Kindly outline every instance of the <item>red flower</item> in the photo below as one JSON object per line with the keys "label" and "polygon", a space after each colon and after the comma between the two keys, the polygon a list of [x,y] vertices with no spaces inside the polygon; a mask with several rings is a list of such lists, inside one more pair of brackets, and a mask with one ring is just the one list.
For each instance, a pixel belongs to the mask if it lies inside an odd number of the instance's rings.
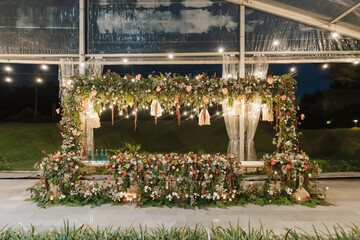
{"label": "red flower", "polygon": [[127,201],[126,197],[125,199],[124,197],[122,200],[123,203],[126,203]]}
{"label": "red flower", "polygon": [[142,171],[142,168],[140,167],[138,167],[138,171]]}
{"label": "red flower", "polygon": [[287,114],[289,117],[291,113],[289,112],[287,112]]}
{"label": "red flower", "polygon": [[309,168],[309,166],[308,165],[304,165],[304,167],[307,171]]}
{"label": "red flower", "polygon": [[317,170],[315,166],[313,169],[313,171],[316,171]]}
{"label": "red flower", "polygon": [[311,198],[308,196],[305,198],[308,200]]}
{"label": "red flower", "polygon": [[147,162],[150,164],[152,162],[149,158]]}
{"label": "red flower", "polygon": [[182,83],[184,81],[181,79],[180,78],[179,83]]}
{"label": "red flower", "polygon": [[189,164],[186,162],[185,161],[184,166],[187,166]]}
{"label": "red flower", "polygon": [[45,154],[46,153],[43,149],[42,152],[43,153]]}
{"label": "red flower", "polygon": [[71,117],[73,115],[69,114],[68,113],[68,117]]}
{"label": "red flower", "polygon": [[291,169],[292,165],[293,164],[288,164],[287,163],[286,168]]}
{"label": "red flower", "polygon": [[194,181],[194,184],[197,184],[197,181]]}
{"label": "red flower", "polygon": [[216,174],[219,174],[220,171],[217,169],[215,171]]}
{"label": "red flower", "polygon": [[196,175],[197,171],[195,170],[193,170],[193,175]]}
{"label": "red flower", "polygon": [[126,176],[127,174],[127,172],[123,172],[123,176]]}
{"label": "red flower", "polygon": [[69,162],[69,166],[71,167],[75,164],[73,162]]}
{"label": "red flower", "polygon": [[158,165],[158,167],[161,167],[162,166],[160,162]]}
{"label": "red flower", "polygon": [[312,196],[313,199],[316,199],[316,196]]}
{"label": "red flower", "polygon": [[276,165],[276,161],[272,160],[274,161],[271,161],[271,164],[272,166]]}
{"label": "red flower", "polygon": [[57,184],[60,184],[60,181],[58,179]]}

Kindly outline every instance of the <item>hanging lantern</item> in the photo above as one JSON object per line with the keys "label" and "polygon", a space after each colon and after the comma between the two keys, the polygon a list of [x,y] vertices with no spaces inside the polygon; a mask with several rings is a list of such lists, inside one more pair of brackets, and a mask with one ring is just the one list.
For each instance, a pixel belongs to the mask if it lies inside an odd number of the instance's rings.
{"label": "hanging lantern", "polygon": [[201,111],[199,115],[199,119],[198,123],[200,126],[205,125],[210,125],[210,115],[207,109],[204,107]]}
{"label": "hanging lantern", "polygon": [[161,116],[162,114],[162,110],[160,105],[158,101],[157,100],[153,100],[151,104],[151,116],[155,116],[155,125],[157,125],[157,117]]}

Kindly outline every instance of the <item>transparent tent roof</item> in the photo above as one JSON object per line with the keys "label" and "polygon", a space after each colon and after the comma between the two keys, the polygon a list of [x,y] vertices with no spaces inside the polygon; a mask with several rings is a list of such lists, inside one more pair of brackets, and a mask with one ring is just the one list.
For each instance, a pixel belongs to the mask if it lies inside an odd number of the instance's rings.
{"label": "transparent tent roof", "polygon": [[[245,5],[245,53],[250,57],[257,54],[270,55],[275,59],[281,58],[285,61],[299,54],[304,61],[311,58],[326,60],[331,58],[335,61],[345,58],[338,56],[360,58],[360,0],[251,0],[121,0],[88,0],[85,13],[86,21],[84,21],[86,45],[85,53],[87,57],[111,57],[131,55],[142,57],[141,62],[148,61],[150,56],[161,56],[165,62],[169,53],[179,54],[176,59],[185,61],[202,57],[203,62],[216,62],[220,56],[216,52],[221,46],[225,52],[236,54],[240,51],[240,4]],[[24,58],[38,57],[56,60],[61,57],[79,58],[79,42],[80,30],[79,3],[86,0],[43,1],[37,0],[14,0],[0,2],[0,54],[2,61]],[[337,32],[341,35],[336,38],[332,37],[332,32]]]}

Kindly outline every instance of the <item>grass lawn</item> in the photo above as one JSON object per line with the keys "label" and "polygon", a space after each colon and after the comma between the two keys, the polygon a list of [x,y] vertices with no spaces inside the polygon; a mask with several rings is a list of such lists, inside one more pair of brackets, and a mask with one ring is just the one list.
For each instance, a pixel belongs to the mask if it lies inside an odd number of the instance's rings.
{"label": "grass lawn", "polygon": [[[187,152],[192,151],[200,153],[214,153],[218,152],[226,153],[228,140],[223,119],[213,119],[210,126],[199,127],[196,120],[182,121],[180,128],[175,121],[159,120],[157,126],[154,126],[154,121],[138,121],[138,130],[134,132],[134,123],[130,120],[122,120],[116,121],[113,127],[110,122],[103,121],[101,129],[95,129],[95,144],[98,149],[104,148],[111,149],[117,148],[126,142],[133,144],[141,144],[141,149],[150,152]],[[61,143],[61,139],[57,124],[53,123],[32,124],[28,123],[0,123],[0,153],[8,159],[8,169],[17,170],[32,170],[34,163],[41,159],[43,150],[50,153],[56,151]],[[327,129],[303,130],[304,134],[301,140],[301,148],[309,154],[311,158],[319,161],[324,171],[360,171],[360,127],[350,129]],[[275,149],[271,142],[275,134],[270,123],[260,122],[255,139],[255,145],[259,159],[265,153],[271,153]]]}

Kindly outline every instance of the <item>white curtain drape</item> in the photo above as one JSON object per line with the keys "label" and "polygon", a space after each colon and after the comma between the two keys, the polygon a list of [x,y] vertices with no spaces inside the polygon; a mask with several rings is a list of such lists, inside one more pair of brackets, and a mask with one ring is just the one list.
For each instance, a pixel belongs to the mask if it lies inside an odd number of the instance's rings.
{"label": "white curtain drape", "polygon": [[258,124],[260,116],[261,110],[261,103],[262,101],[260,97],[256,96],[251,100],[247,102],[247,110],[246,139],[246,157],[247,161],[256,161],[256,152],[254,144],[254,139]]}
{"label": "white curtain drape", "polygon": [[227,132],[229,138],[229,142],[228,146],[227,153],[233,155],[234,157],[238,157],[239,151],[239,125],[238,116],[236,115],[235,108],[233,107],[229,107],[228,105],[228,101],[224,100],[222,104],[222,109],[224,116],[224,120]]}

